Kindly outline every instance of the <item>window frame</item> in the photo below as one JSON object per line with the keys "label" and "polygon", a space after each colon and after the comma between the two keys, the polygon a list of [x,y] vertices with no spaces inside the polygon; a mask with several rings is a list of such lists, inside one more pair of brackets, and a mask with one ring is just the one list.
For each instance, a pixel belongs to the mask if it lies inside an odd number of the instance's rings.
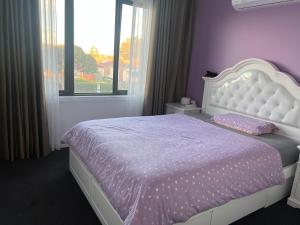
{"label": "window frame", "polygon": [[75,81],[74,80],[74,0],[65,0],[65,30],[64,61],[64,90],[59,90],[59,96],[100,96],[123,95],[127,95],[127,90],[118,90],[119,64],[120,38],[121,33],[122,7],[124,5],[133,5],[132,0],[116,0],[115,17],[115,26],[114,41],[113,72],[113,76],[112,93],[75,93],[74,88]]}

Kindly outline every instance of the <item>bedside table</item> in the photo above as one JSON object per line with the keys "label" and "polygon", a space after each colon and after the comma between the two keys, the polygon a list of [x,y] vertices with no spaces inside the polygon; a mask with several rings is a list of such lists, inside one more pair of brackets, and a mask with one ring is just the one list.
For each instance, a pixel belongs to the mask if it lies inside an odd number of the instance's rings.
{"label": "bedside table", "polygon": [[166,106],[166,114],[176,114],[174,113],[182,114],[186,114],[191,113],[200,112],[201,108],[199,107],[191,107],[189,106],[187,107],[179,103],[167,103]]}
{"label": "bedside table", "polygon": [[[299,155],[299,159],[297,163],[297,167],[295,175],[292,189],[291,194],[291,195],[288,199],[288,200],[287,204],[295,208],[300,208],[300,157]],[[300,144],[298,147],[298,148],[300,152]]]}

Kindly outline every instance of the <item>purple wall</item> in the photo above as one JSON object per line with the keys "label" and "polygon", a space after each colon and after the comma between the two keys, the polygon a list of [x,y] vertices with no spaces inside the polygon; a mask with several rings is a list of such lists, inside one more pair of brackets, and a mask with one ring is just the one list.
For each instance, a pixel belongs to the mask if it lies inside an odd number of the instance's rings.
{"label": "purple wall", "polygon": [[296,4],[285,6],[279,6],[239,12],[232,9],[231,0],[198,0],[195,22],[192,55],[190,67],[190,75],[187,95],[201,103],[203,90],[203,81],[201,77],[208,69],[219,73],[224,69],[232,66],[243,59],[254,57],[261,58],[271,61],[283,71],[289,73],[293,76],[300,82],[300,4]]}

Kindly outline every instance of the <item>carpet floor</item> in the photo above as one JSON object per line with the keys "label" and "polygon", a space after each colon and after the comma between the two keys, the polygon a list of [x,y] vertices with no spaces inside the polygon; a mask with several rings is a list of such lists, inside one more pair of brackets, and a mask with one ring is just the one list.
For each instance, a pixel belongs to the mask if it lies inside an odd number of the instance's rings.
{"label": "carpet floor", "polygon": [[[4,162],[0,162],[0,225],[101,225],[82,192],[68,170],[68,150],[66,150],[57,151],[44,158],[37,160],[18,161],[13,163]],[[260,210],[234,223],[234,225],[300,225],[300,210],[289,207],[286,203],[285,199],[268,208]]]}

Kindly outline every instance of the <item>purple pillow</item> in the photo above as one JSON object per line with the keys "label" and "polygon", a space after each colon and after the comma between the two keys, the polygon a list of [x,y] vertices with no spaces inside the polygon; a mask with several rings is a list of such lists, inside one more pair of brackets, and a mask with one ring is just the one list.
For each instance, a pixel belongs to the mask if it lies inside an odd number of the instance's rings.
{"label": "purple pillow", "polygon": [[216,115],[212,117],[212,121],[223,126],[238,130],[249,134],[256,135],[260,135],[268,133],[272,133],[277,130],[277,128],[274,124],[260,120],[247,117],[235,114],[229,114],[231,113],[227,114]]}

